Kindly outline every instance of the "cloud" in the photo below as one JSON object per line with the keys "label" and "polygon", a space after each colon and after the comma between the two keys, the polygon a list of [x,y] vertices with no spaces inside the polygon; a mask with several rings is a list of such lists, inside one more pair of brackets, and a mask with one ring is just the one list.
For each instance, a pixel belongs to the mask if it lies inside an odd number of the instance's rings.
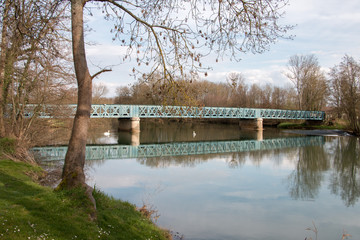
{"label": "cloud", "polygon": [[121,46],[113,44],[97,44],[95,45],[91,45],[86,47],[86,52],[88,57],[115,57],[121,57],[125,56],[126,53],[128,48],[124,46]]}
{"label": "cloud", "polygon": [[216,72],[210,72],[208,77],[204,79],[215,82],[225,82],[227,75],[231,72],[236,72],[241,73],[244,77],[246,83],[250,85],[253,84],[263,85],[270,84],[277,86],[283,87],[287,85],[290,81],[282,74],[286,71],[286,66],[276,65],[272,65],[267,68],[249,69],[242,71],[235,70],[229,69],[229,71]]}

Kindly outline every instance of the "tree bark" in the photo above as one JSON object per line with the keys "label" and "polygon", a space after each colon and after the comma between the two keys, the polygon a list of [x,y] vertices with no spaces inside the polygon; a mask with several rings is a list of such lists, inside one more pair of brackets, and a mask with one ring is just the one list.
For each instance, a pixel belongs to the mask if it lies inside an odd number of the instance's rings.
{"label": "tree bark", "polygon": [[83,10],[86,0],[72,0],[71,2],[72,40],[74,65],[78,87],[78,98],[77,109],[74,120],[71,137],[69,143],[62,174],[62,180],[59,187],[61,189],[84,188],[89,199],[93,203],[93,208],[90,215],[92,219],[96,219],[96,206],[95,201],[92,195],[92,189],[86,184],[84,171],[85,157],[87,135],[89,126],[92,96],[92,80],[87,65],[85,49],[83,25]]}
{"label": "tree bark", "polygon": [[4,91],[5,71],[6,57],[8,41],[7,31],[8,23],[8,14],[10,2],[9,0],[5,0],[2,20],[3,20],[1,40],[1,45],[0,66],[0,137],[5,137],[6,133],[5,133],[4,112],[4,108],[5,110],[6,103],[4,95]]}
{"label": "tree bark", "polygon": [[85,0],[72,0],[71,3],[72,27],[72,36],[73,56],[74,64],[78,87],[78,97],[77,110],[75,115],[71,137],[69,143],[64,165],[62,176],[62,180],[59,186],[62,189],[68,189],[80,187],[81,188],[85,188],[88,196],[94,205],[94,211],[95,209],[95,202],[91,194],[90,187],[86,184],[84,170],[87,134],[89,126],[92,94],[92,82],[86,60],[83,25],[83,9],[86,2]]}

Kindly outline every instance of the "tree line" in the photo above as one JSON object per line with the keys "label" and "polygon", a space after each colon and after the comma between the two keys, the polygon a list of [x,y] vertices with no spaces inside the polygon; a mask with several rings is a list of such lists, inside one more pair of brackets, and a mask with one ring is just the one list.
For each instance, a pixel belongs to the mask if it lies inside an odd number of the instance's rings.
{"label": "tree line", "polygon": [[180,80],[176,81],[176,87],[171,87],[177,90],[173,90],[167,83],[161,83],[161,80],[154,77],[150,78],[141,78],[131,86],[119,87],[116,94],[115,103],[120,104],[136,104],[159,105],[163,104],[176,105],[186,105],[188,104],[200,106],[228,107],[261,108],[292,109],[296,109],[295,98],[295,90],[289,86],[287,87],[278,87],[267,84],[262,86],[258,84],[249,84],[245,82],[245,79],[241,73],[231,72],[227,77],[226,82],[212,82],[205,79],[191,80]]}

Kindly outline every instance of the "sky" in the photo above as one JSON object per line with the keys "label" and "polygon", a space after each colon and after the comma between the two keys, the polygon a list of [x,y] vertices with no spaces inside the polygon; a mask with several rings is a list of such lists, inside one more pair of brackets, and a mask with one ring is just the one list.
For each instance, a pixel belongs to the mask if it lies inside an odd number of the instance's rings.
{"label": "sky", "polygon": [[[209,66],[213,68],[204,79],[215,82],[225,82],[227,74],[231,72],[237,72],[242,73],[248,84],[256,83],[262,85],[269,83],[278,86],[284,86],[292,84],[284,75],[290,57],[294,55],[303,55],[314,54],[318,59],[320,65],[324,71],[328,72],[330,68],[340,63],[345,54],[360,60],[360,1],[352,0],[289,0],[289,4],[285,9],[285,15],[280,23],[294,25],[294,29],[288,33],[294,36],[293,40],[280,39],[274,44],[270,46],[270,50],[261,54],[255,54],[249,53],[240,55],[242,61],[236,62],[225,58],[217,63]],[[129,86],[136,81],[131,74],[136,61],[121,63],[125,49],[116,41],[112,41],[112,35],[110,31],[113,23],[103,20],[101,13],[94,13],[88,20],[87,25],[93,30],[86,34],[86,41],[90,43],[86,48],[89,67],[92,74],[105,67],[111,67],[112,71],[101,74],[94,82],[106,84],[109,90],[108,97],[115,96],[116,88],[122,86]]]}

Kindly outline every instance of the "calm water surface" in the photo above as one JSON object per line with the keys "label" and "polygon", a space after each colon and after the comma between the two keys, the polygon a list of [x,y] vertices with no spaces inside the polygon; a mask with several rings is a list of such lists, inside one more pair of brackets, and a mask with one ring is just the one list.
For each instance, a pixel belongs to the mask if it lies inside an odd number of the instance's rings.
{"label": "calm water surface", "polygon": [[[344,231],[351,234],[353,239],[360,239],[360,140],[354,137],[323,137],[322,143],[311,146],[286,148],[260,151],[146,158],[115,159],[87,162],[89,170],[89,183],[95,185],[109,195],[131,202],[139,206],[145,204],[156,210],[159,216],[156,224],[176,232],[186,240],[245,239],[303,239],[311,237],[315,240],[315,234],[305,229],[315,224],[318,230],[318,239],[340,239]],[[129,135],[123,134],[119,136],[113,131],[110,137],[104,137],[100,131],[98,141],[112,144],[125,143],[146,144],[179,142],[228,141],[298,137],[302,136],[266,128],[261,137],[256,131],[240,131],[236,125],[196,124],[168,124],[158,125],[142,123],[141,136],[135,136],[136,141]]]}

